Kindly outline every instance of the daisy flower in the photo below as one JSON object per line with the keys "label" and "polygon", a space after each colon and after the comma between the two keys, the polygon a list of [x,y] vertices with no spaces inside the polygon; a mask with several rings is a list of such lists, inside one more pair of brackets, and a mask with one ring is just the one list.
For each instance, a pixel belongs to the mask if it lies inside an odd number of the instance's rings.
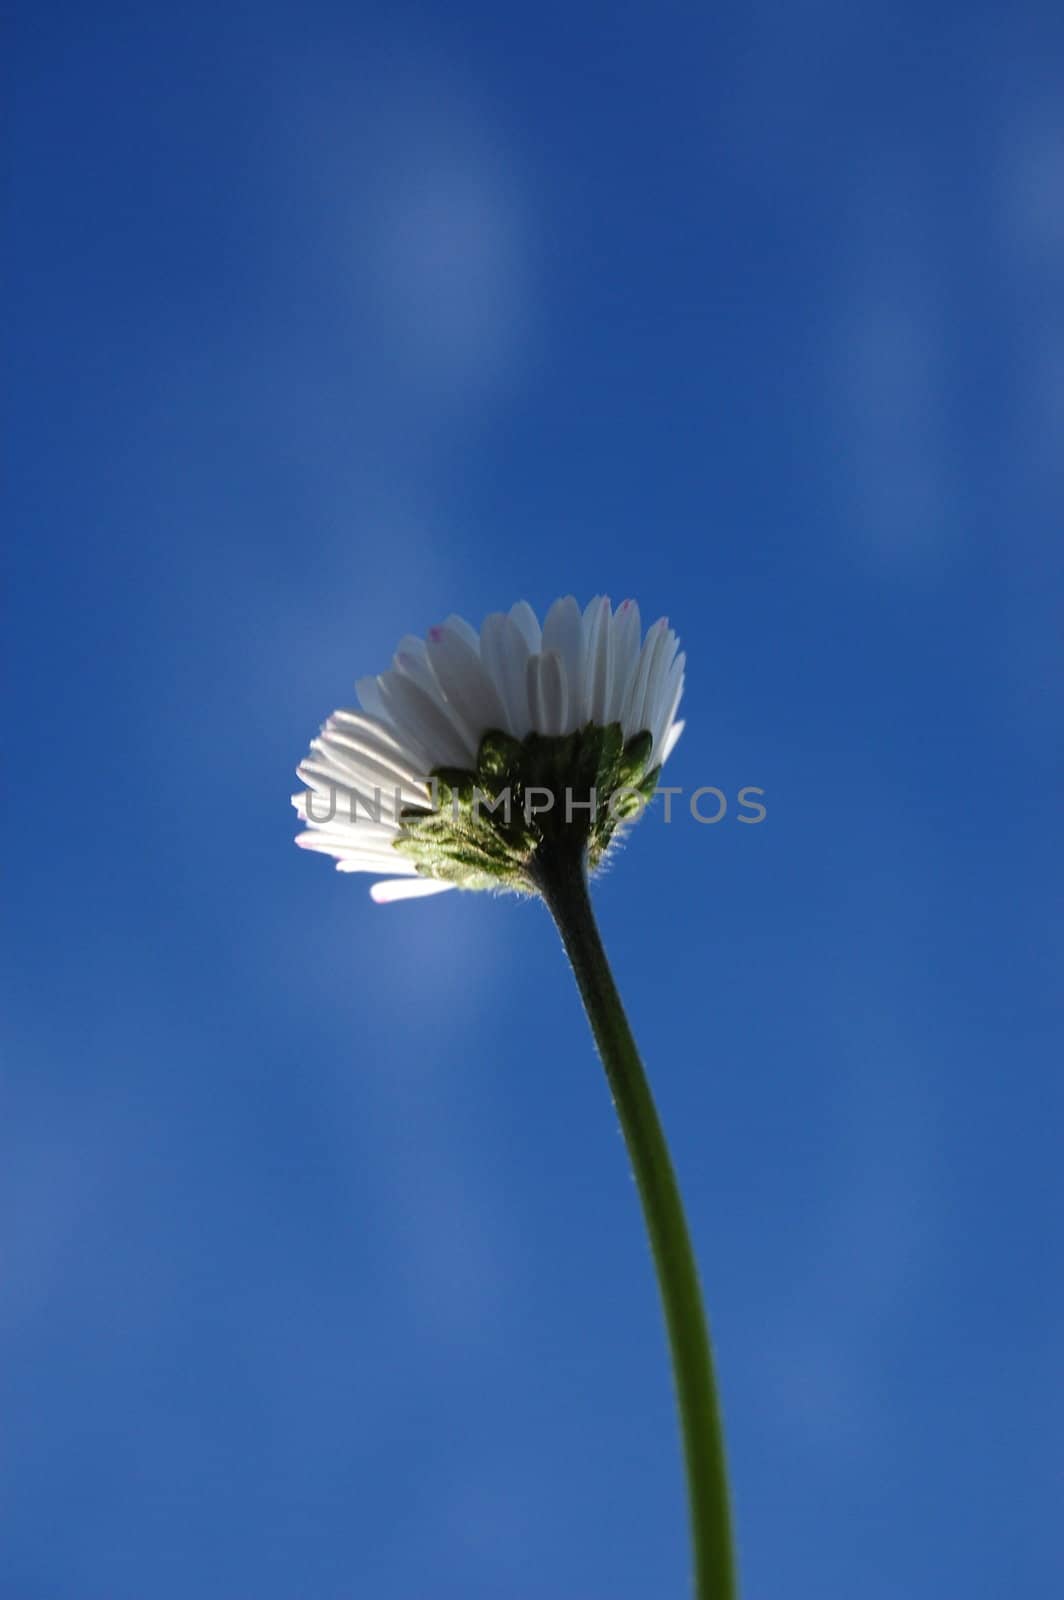
{"label": "daisy flower", "polygon": [[356,685],[361,709],[334,711],[297,770],[306,788],[292,801],[306,826],[296,843],[334,857],[340,871],[386,874],[369,891],[377,902],[409,898],[456,888],[511,888],[543,897],[568,954],[612,1093],[642,1201],[669,1338],[687,1471],[696,1600],[735,1600],[735,1577],[722,1427],[697,1268],[664,1135],[594,918],[586,877],[647,802],[684,725],[675,719],[683,689],[684,655],[664,618],[642,633],[638,607],[627,600],[614,613],[607,598],[597,597],[583,610],[569,596],[553,603],[542,626],[526,602],[486,619],[479,633],[456,615],[421,638],[403,638],[389,670]]}
{"label": "daisy flower", "polygon": [[296,843],[334,857],[339,871],[387,874],[369,891],[378,902],[417,897],[453,888],[507,887],[535,892],[542,851],[567,838],[596,867],[621,827],[640,812],[684,726],[675,719],[683,688],[684,660],[675,633],[662,618],[642,634],[638,605],[626,600],[613,612],[607,598],[596,597],[582,611],[571,596],[553,603],[542,626],[526,601],[487,617],[479,633],[458,615],[429,630],[427,638],[402,638],[389,670],[356,684],[361,710],[338,710],[328,719],[297,771],[306,788],[292,800],[305,826]]}

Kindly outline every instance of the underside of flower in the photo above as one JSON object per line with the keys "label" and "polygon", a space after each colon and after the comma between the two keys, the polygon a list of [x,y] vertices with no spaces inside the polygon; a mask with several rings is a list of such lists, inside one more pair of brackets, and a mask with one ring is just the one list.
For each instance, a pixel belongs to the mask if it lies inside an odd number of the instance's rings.
{"label": "underside of flower", "polygon": [[564,737],[529,734],[522,742],[494,730],[482,739],[475,770],[441,769],[433,775],[436,805],[433,811],[408,806],[401,811],[402,833],[395,846],[425,876],[468,888],[507,887],[531,893],[537,889],[537,870],[548,853],[562,851],[587,861],[592,870],[598,865],[620,826],[636,818],[654,792],[659,768],[647,769],[652,747],[651,734],[643,732],[625,744],[620,723],[601,728],[593,724]]}
{"label": "underside of flower", "polygon": [[638,606],[626,601],[614,612],[601,596],[582,611],[569,596],[552,605],[542,629],[526,602],[487,618],[479,634],[458,616],[429,631],[428,639],[404,638],[388,671],[356,685],[363,710],[334,712],[297,771],[308,789],[292,800],[307,826],[296,843],[335,856],[339,870],[393,874],[393,881],[372,885],[375,900],[406,898],[454,887],[536,889],[537,865],[547,853],[563,851],[597,865],[620,827],[640,813],[683,727],[675,718],[683,686],[684,658],[664,618],[642,637]]}

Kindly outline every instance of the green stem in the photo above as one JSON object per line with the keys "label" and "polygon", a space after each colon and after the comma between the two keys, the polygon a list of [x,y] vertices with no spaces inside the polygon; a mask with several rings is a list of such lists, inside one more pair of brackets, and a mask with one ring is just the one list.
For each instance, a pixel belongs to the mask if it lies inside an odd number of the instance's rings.
{"label": "green stem", "polygon": [[723,1432],[708,1331],[695,1262],[676,1179],[648,1082],[611,973],[592,910],[583,860],[568,851],[539,858],[535,882],[549,907],[570,960],[608,1080],[636,1178],[658,1278],[670,1346],[685,1455],[694,1559],[696,1600],[734,1600],[736,1586]]}

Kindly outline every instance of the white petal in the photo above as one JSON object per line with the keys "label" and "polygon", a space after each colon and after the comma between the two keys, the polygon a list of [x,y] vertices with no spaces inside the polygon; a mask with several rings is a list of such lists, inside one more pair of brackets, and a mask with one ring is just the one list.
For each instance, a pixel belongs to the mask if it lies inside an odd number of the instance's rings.
{"label": "white petal", "polygon": [[670,666],[656,707],[652,714],[653,718],[651,725],[654,738],[654,749],[652,760],[661,760],[660,752],[669,730],[673,724],[683,691],[684,681],[685,654],[680,652]]}
{"label": "white petal", "polygon": [[296,771],[314,798],[308,813],[305,799],[300,813],[306,816],[310,826],[358,826],[365,822],[377,826],[387,826],[395,833],[397,812],[394,789],[369,779],[354,782],[314,756],[305,760]]}
{"label": "white petal", "polygon": [[626,741],[639,733],[647,730],[643,718],[647,684],[660,642],[667,629],[666,619],[659,619],[648,631],[642,647],[637,668],[627,698],[624,721],[624,736]]}
{"label": "white petal", "polygon": [[358,679],[355,686],[357,696],[364,711],[371,717],[390,727],[390,719],[382,697],[378,678],[374,676],[368,676]]}
{"label": "white petal", "polygon": [[526,672],[529,650],[526,638],[511,617],[501,613],[495,613],[486,618],[481,631],[481,659],[494,684],[507,716],[506,729],[514,738],[523,739],[531,728],[526,679]]}
{"label": "white petal", "polygon": [[667,647],[667,628],[662,628],[655,636],[652,643],[646,650],[646,669],[642,684],[642,692],[637,703],[633,703],[632,710],[637,721],[639,731],[649,731],[653,736],[652,710],[656,697],[660,690],[662,675],[661,663]]}
{"label": "white petal", "polygon": [[333,810],[338,810],[342,806],[345,811],[350,808],[350,801],[356,792],[349,783],[340,779],[337,774],[312,756],[307,756],[296,769],[298,776],[312,794],[321,798],[323,804],[314,806],[315,811],[324,814],[331,804]]}
{"label": "white petal", "polygon": [[530,729],[538,733],[543,732],[544,712],[540,683],[540,655],[534,654],[529,656],[526,666],[526,682],[530,716]]}
{"label": "white petal", "polygon": [[431,696],[438,697],[438,688],[428,658],[425,641],[409,634],[402,639],[393,660],[394,669],[407,675]]}
{"label": "white petal", "polygon": [[[378,861],[358,860],[343,857],[335,860],[334,865],[334,871],[345,874],[361,874],[377,876],[394,872],[396,863],[383,860]],[[413,881],[409,879],[404,881]]]}
{"label": "white petal", "polygon": [[566,688],[560,659],[555,653],[549,652],[529,658],[527,672],[529,701],[535,731],[546,736],[554,736],[560,733],[566,717]]}
{"label": "white petal", "polygon": [[617,609],[612,619],[613,642],[613,681],[608,714],[608,722],[623,722],[628,697],[639,663],[641,636],[639,607],[633,600],[625,600]]}
{"label": "white petal", "polygon": [[642,715],[642,726],[651,732],[656,743],[663,732],[663,716],[666,709],[665,698],[669,682],[669,677],[678,643],[675,633],[666,625],[655,650],[648,675]]}
{"label": "white petal", "polygon": [[662,748],[661,759],[662,764],[669,759],[684,729],[686,723],[682,720],[673,722],[665,737]]}
{"label": "white petal", "polygon": [[348,739],[339,730],[328,726],[320,738],[311,741],[311,750],[322,765],[335,774],[337,781],[364,793],[379,791],[386,796],[393,809],[396,791],[400,793],[401,803],[419,804],[427,793],[426,786],[381,757],[370,755],[355,742]]}
{"label": "white petal", "polygon": [[[342,727],[344,731],[361,740],[367,740],[392,752],[397,760],[402,762],[410,772],[419,775],[419,766],[412,753],[406,749],[392,725],[376,716],[347,709],[339,709],[329,718],[326,727],[336,724]],[[360,681],[372,683],[376,690],[376,679]]]}
{"label": "white petal", "polygon": [[386,712],[397,731],[421,753],[426,770],[430,772],[440,765],[472,767],[474,754],[467,738],[442,700],[429,693],[404,674],[390,671],[381,675],[378,682]]}
{"label": "white petal", "polygon": [[612,679],[612,633],[610,603],[607,597],[596,597],[585,610],[583,619],[584,675],[584,695],[588,719],[601,727],[606,725]]}
{"label": "white petal", "polygon": [[530,654],[537,654],[541,648],[541,633],[538,620],[534,612],[527,602],[519,601],[511,609],[509,615],[524,638]]}
{"label": "white petal", "polygon": [[483,735],[490,730],[502,730],[506,724],[506,714],[491,677],[482,665],[478,649],[472,649],[463,637],[449,625],[430,630],[427,647],[429,662],[448,703],[452,717],[459,722],[474,753],[478,750]]}
{"label": "white petal", "polygon": [[542,651],[556,653],[561,664],[566,692],[567,712],[560,732],[569,733],[583,726],[587,719],[584,691],[582,617],[576,601],[571,595],[554,602],[544,622],[542,640]]}
{"label": "white petal", "polygon": [[405,873],[413,866],[412,862],[408,864],[390,844],[380,844],[376,847],[360,839],[357,829],[352,833],[344,834],[326,829],[311,828],[296,836],[296,841],[302,848],[348,860],[353,864],[348,870],[379,871],[389,873]]}
{"label": "white petal", "polygon": [[416,870],[413,863],[404,863],[402,858],[394,851],[353,850],[341,843],[323,836],[316,830],[296,836],[296,843],[303,849],[336,857],[338,862],[337,869],[345,872],[404,873],[408,874]]}
{"label": "white petal", "polygon": [[370,886],[370,895],[376,904],[392,903],[403,900],[425,897],[447,891],[455,887],[453,884],[429,878],[415,877],[379,881]]}
{"label": "white petal", "polygon": [[463,618],[452,613],[446,620],[444,626],[450,629],[459,635],[475,654],[479,655],[480,647],[480,638],[476,630]]}
{"label": "white petal", "polygon": [[346,807],[338,805],[334,816],[326,817],[326,808],[315,805],[309,809],[302,804],[297,804],[297,813],[306,826],[309,835],[346,852],[391,853],[401,832],[395,821],[382,819],[379,823],[368,817],[360,810],[356,813],[356,820],[352,821]]}

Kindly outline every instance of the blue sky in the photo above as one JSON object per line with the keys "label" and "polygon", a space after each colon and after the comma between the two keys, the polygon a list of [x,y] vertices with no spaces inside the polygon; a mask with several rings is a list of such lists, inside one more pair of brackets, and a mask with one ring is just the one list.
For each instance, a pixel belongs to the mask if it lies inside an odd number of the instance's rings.
{"label": "blue sky", "polygon": [[318,725],[410,630],[560,594],[636,596],[647,618],[668,613],[690,658],[675,784],[764,787],[769,815],[757,829],[648,817],[595,892],[605,935],[675,1148],[717,1337],[746,1593],[839,1600],[1052,1593],[1064,1577],[1056,1519],[1061,1434],[1060,587],[1064,427],[1064,30],[1054,7],[842,6],[490,6],[16,7],[8,48],[11,392],[8,427],[9,980],[0,1129],[0,1567],[5,1598],[619,1600],[685,1593],[687,1556],[678,1450],[658,1307],[624,1152],[560,949],[539,906],[464,895],[378,910],[363,886],[291,847],[293,768]]}

